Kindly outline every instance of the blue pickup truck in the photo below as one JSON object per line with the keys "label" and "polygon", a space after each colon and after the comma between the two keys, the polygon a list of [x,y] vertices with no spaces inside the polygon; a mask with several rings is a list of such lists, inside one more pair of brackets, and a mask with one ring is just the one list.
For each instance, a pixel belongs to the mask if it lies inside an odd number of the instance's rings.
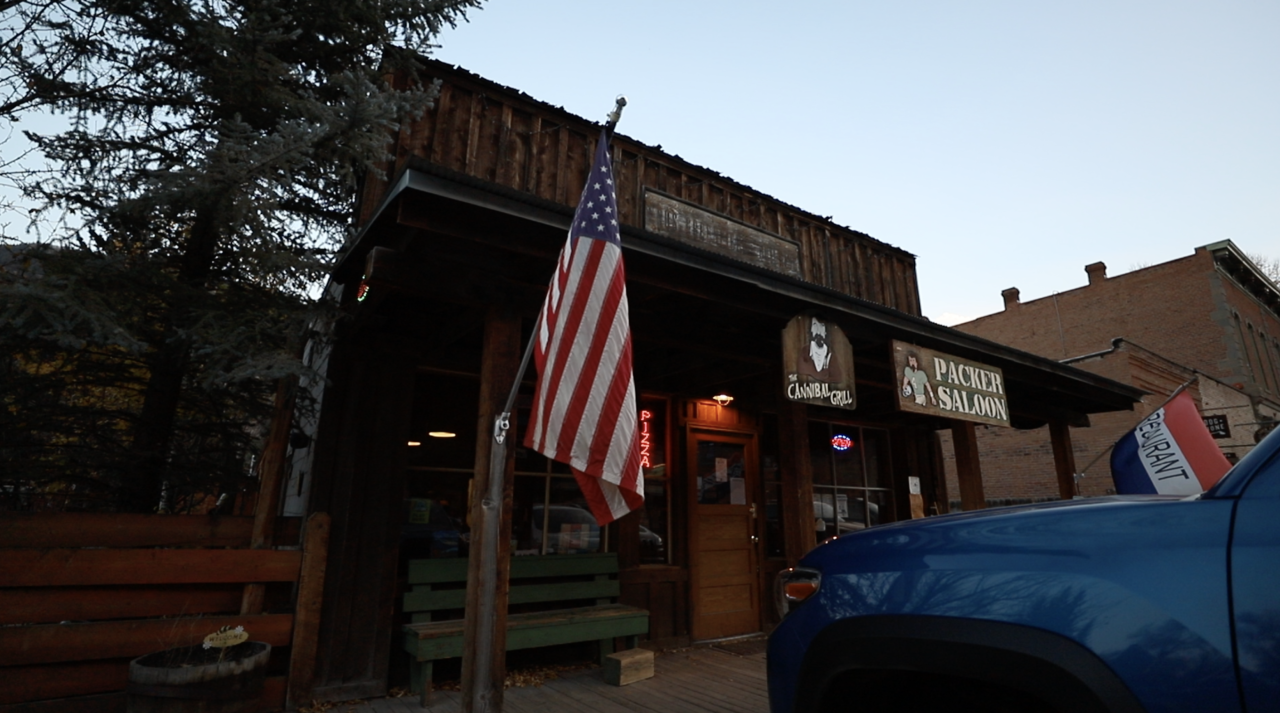
{"label": "blue pickup truck", "polygon": [[1206,493],[1194,497],[1120,496],[970,512],[892,524],[852,533],[823,543],[778,577],[776,598],[785,618],[770,636],[768,655],[769,694],[772,713],[820,711],[994,711],[1261,713],[1280,711],[1280,433],[1277,429]]}

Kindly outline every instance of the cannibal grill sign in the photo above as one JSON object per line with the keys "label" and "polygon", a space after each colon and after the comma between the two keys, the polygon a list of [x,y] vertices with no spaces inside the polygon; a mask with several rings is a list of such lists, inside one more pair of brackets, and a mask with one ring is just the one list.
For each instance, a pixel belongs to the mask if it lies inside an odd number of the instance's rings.
{"label": "cannibal grill sign", "polygon": [[851,345],[840,327],[818,316],[806,314],[793,318],[782,332],[784,379],[784,388],[787,398],[793,401],[852,410],[856,408],[854,385],[854,365]]}
{"label": "cannibal grill sign", "polygon": [[897,402],[899,410],[940,416],[992,425],[1010,426],[1003,374],[1000,369],[900,342],[894,341],[892,345],[896,378]]}

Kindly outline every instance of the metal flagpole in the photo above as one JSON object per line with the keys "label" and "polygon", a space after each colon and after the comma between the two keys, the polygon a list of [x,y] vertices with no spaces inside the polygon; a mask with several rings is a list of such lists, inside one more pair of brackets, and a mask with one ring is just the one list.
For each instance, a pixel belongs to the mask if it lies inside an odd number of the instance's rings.
{"label": "metal flagpole", "polygon": [[[1169,403],[1193,383],[1197,380],[1199,376],[1198,372],[1193,372],[1192,377],[1178,387],[1157,407],[1152,409],[1150,413],[1154,413],[1162,408]],[[1077,482],[1084,476],[1088,469],[1095,465],[1098,461],[1115,447],[1116,443],[1113,442],[1093,459],[1085,468],[1076,473],[1074,477]],[[1125,431],[1126,434],[1138,425],[1136,425]],[[1077,484],[1077,494],[1079,489]],[[1150,417],[1149,415],[1142,418]]]}
{"label": "metal flagpole", "polygon": [[[474,613],[468,610],[467,615],[477,617],[473,675],[467,679],[470,689],[462,692],[463,710],[472,713],[501,713],[501,698],[496,698],[492,676],[493,652],[505,650],[506,631],[495,628],[495,616],[500,525],[503,515],[501,509],[504,498],[508,432],[510,427],[510,417],[537,338],[536,330],[530,337],[503,410],[493,421],[489,466],[489,486],[481,502],[481,523],[480,570],[482,574]],[[625,95],[616,98],[615,109],[607,116],[606,141],[611,137],[627,102]]]}

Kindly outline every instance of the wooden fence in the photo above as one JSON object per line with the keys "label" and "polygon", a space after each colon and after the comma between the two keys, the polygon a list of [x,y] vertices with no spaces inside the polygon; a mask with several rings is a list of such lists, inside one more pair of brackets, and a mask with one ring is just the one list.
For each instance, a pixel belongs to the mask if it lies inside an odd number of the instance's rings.
{"label": "wooden fence", "polygon": [[[309,700],[329,530],[328,514],[311,515],[299,538],[297,519],[279,519],[276,541],[300,543],[302,547],[250,549],[254,517],[59,513],[55,514],[0,513],[0,710],[9,713],[124,713],[128,661],[150,652],[200,643],[205,635],[225,625],[244,627],[252,639],[273,645],[264,698],[271,709]],[[246,591],[266,585],[266,609],[250,604]]]}

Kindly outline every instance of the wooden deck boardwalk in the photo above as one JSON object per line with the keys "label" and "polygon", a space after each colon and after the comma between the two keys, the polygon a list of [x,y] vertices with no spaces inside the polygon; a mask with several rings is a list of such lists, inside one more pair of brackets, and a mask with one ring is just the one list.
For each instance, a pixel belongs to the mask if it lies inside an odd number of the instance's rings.
{"label": "wooden deck boardwalk", "polygon": [[[506,689],[504,697],[504,713],[768,713],[765,667],[764,638],[700,646],[658,653],[655,662],[655,677],[619,688],[605,683],[599,667],[570,672],[536,686]],[[331,713],[459,713],[461,709],[458,691],[436,691],[428,709],[420,707],[417,696],[378,699],[333,705],[324,709]]]}

